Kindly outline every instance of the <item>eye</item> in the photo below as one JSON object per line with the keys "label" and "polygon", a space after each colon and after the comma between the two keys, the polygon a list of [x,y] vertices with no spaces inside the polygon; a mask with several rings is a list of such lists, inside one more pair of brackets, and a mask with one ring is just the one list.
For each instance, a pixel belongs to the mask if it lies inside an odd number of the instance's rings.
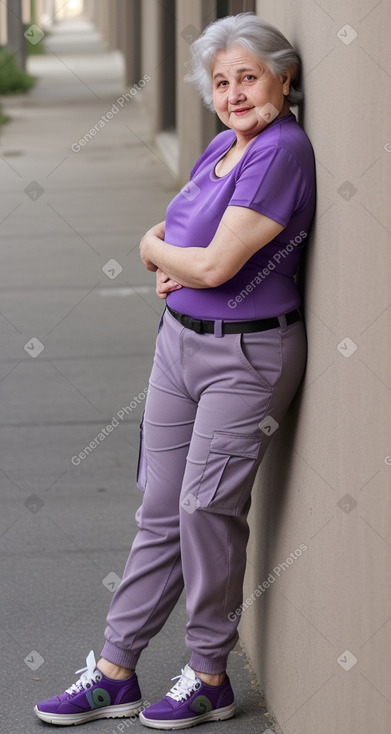
{"label": "eye", "polygon": [[246,77],[245,75],[244,79],[250,81],[255,80],[255,76],[251,74],[246,74]]}
{"label": "eye", "polygon": [[226,80],[222,80],[216,84],[218,88],[224,86],[228,83]]}

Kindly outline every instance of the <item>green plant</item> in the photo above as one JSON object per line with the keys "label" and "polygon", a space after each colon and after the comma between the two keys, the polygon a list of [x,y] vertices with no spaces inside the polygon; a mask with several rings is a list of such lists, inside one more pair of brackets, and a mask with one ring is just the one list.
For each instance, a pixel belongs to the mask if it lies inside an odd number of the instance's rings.
{"label": "green plant", "polygon": [[[38,42],[31,43],[26,35],[26,50],[27,56],[38,55],[42,55],[47,53],[45,48],[44,41],[50,35],[50,32],[46,30],[44,31],[41,29],[44,35]],[[24,32],[28,32],[30,27],[32,23],[24,24],[23,28]]]}
{"label": "green plant", "polygon": [[1,126],[9,122],[11,118],[7,115],[3,113],[1,106],[0,107],[0,126]]}
{"label": "green plant", "polygon": [[17,60],[16,54],[7,47],[0,47],[0,95],[10,94],[20,92],[27,92],[36,82],[36,78],[32,76],[19,67]]}

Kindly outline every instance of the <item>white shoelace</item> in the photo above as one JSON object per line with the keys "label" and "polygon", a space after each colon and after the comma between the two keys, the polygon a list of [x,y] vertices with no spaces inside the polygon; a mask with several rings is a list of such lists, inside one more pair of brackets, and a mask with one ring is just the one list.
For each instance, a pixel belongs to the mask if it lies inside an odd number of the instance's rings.
{"label": "white shoelace", "polygon": [[86,659],[86,667],[75,672],[75,674],[82,674],[80,678],[66,690],[66,693],[70,695],[83,691],[91,687],[91,685],[100,680],[101,680],[101,675],[98,669],[96,669],[96,663],[94,653],[92,649]]}
{"label": "white shoelace", "polygon": [[179,702],[187,699],[193,692],[201,687],[201,682],[195,674],[194,670],[187,664],[184,669],[182,669],[180,676],[177,676],[171,679],[174,680],[179,679],[177,683],[172,688],[167,695]]}

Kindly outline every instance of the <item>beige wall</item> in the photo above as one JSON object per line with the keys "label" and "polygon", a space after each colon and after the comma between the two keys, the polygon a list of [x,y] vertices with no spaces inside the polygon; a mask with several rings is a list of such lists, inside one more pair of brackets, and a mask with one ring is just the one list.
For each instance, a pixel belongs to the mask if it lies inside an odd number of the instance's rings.
{"label": "beige wall", "polygon": [[26,24],[30,22],[31,12],[31,5],[30,0],[22,0],[22,19],[23,23],[27,23]]}
{"label": "beige wall", "polygon": [[[390,346],[391,320],[390,176],[391,156],[391,68],[389,50],[391,23],[388,3],[369,0],[322,1],[260,0],[257,13],[280,28],[299,49],[304,59],[304,86],[306,94],[304,124],[314,146],[317,163],[318,207],[306,267],[306,317],[309,342],[309,361],[303,388],[286,420],[276,434],[263,463],[254,492],[245,598],[272,573],[277,579],[243,612],[240,633],[266,696],[284,734],[366,734],[373,731],[385,734],[391,729],[390,663],[391,655],[391,538],[390,517],[391,443]],[[348,23],[359,34],[346,45],[336,33]],[[304,543],[308,549],[274,574],[273,570]],[[349,338],[358,346],[350,357]],[[353,32],[349,29],[340,36],[349,41]]]}

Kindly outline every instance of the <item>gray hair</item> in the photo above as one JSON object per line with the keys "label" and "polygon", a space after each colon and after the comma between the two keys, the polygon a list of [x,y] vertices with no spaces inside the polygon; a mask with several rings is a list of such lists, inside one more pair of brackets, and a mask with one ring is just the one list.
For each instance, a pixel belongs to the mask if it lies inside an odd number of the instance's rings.
{"label": "gray hair", "polygon": [[301,68],[300,57],[286,38],[279,30],[256,15],[250,12],[246,12],[216,20],[208,25],[197,40],[192,43],[190,72],[186,75],[185,80],[193,83],[200,93],[208,109],[214,110],[213,103],[212,64],[214,55],[219,51],[224,51],[234,45],[239,45],[251,52],[264,62],[275,76],[286,73],[289,68],[292,72],[292,78],[287,99],[290,104],[297,104],[302,101],[304,95],[298,86]]}

